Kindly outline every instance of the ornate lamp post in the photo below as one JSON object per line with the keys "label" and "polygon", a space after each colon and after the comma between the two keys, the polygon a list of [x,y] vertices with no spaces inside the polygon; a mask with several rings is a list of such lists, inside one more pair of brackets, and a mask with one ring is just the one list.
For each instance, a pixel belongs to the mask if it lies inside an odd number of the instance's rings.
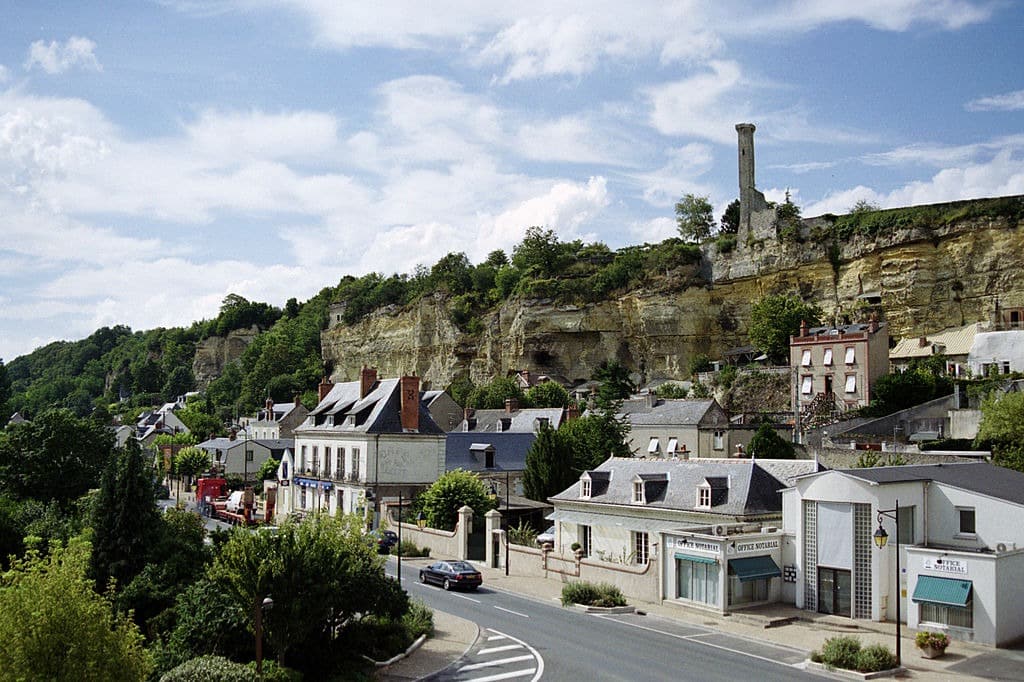
{"label": "ornate lamp post", "polygon": [[878,527],[872,536],[877,548],[882,549],[886,546],[888,539],[888,534],[883,527],[882,523],[883,517],[894,520],[895,525],[896,542],[895,546],[896,554],[896,591],[895,595],[896,609],[896,639],[895,654],[897,666],[901,666],[901,626],[900,603],[900,573],[901,569],[900,558],[899,505],[897,498],[895,508],[891,510],[877,510]]}
{"label": "ornate lamp post", "polygon": [[398,540],[398,545],[396,553],[397,557],[397,578],[400,585],[401,581],[402,553],[402,520],[403,498],[402,492],[400,490],[398,498],[398,516],[397,520],[398,530],[397,534]]}
{"label": "ornate lamp post", "polygon": [[262,680],[262,664],[263,660],[262,641],[263,629],[262,625],[263,619],[263,611],[272,609],[274,603],[272,599],[268,596],[260,602],[257,597],[257,604],[255,610],[255,638],[257,673],[258,677]]}

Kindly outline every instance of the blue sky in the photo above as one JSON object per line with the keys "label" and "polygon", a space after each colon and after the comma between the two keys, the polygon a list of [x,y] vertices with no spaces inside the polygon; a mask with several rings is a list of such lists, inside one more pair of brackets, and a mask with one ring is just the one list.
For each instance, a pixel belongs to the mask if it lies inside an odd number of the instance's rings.
{"label": "blue sky", "polygon": [[168,0],[163,2],[77,3],[9,2],[0,6],[0,356],[6,362],[52,340],[82,338],[103,325],[126,324],[137,330],[213,317],[228,292],[281,306],[290,296],[303,300],[347,274],[407,272],[457,250],[479,263],[494,248],[511,249],[531,224],[554,228],[563,239],[600,240],[615,248],[674,235],[673,203],[686,192],[709,196],[719,214],[737,194],[736,122],[756,123],[757,187],[776,200],[789,189],[805,216],[844,212],[861,198],[885,207],[1024,193],[1024,10],[1021,3],[979,0],[848,0],[737,2],[545,2],[355,3],[326,0]]}

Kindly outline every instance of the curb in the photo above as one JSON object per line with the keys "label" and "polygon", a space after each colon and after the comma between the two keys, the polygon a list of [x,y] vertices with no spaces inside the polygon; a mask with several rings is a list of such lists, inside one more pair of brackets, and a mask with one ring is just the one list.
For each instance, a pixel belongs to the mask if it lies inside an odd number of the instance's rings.
{"label": "curb", "polygon": [[616,614],[635,613],[635,606],[607,607],[603,607],[580,604],[572,604],[570,608],[586,613],[611,614]]}
{"label": "curb", "polygon": [[892,677],[901,677],[908,673],[908,669],[902,666],[882,671],[866,673],[834,667],[812,661],[808,659],[805,663],[805,668],[809,670],[814,670],[833,675],[845,678],[861,680],[869,680]]}
{"label": "curb", "polygon": [[427,638],[426,633],[418,637],[406,650],[385,661],[378,661],[364,655],[362,657],[369,662],[373,663],[378,668],[384,668],[390,666],[399,661],[407,657],[420,648]]}

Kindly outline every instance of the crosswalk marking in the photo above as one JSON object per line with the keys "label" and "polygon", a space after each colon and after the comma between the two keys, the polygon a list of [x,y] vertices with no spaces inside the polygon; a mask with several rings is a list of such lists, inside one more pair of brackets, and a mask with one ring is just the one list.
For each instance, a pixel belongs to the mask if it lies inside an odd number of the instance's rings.
{"label": "crosswalk marking", "polygon": [[478,655],[484,655],[504,651],[524,648],[519,644],[512,644],[497,647],[493,647],[485,649],[478,650]]}
{"label": "crosswalk marking", "polygon": [[495,682],[501,680],[511,679],[517,677],[521,677],[530,676],[536,673],[536,668],[529,668],[523,670],[497,674],[485,677],[473,678],[473,682]]}
{"label": "crosswalk marking", "polygon": [[466,665],[459,668],[459,672],[474,670],[487,667],[492,667],[529,660],[533,660],[533,655],[521,655],[523,656],[512,657],[501,659]]}

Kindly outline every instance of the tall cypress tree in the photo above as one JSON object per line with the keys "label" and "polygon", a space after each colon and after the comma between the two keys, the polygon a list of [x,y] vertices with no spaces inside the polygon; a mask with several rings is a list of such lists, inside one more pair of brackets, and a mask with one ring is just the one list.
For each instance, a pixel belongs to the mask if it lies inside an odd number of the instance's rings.
{"label": "tall cypress tree", "polygon": [[526,456],[526,467],[523,478],[524,495],[532,500],[544,501],[550,496],[560,493],[572,484],[577,478],[573,468],[573,454],[560,433],[549,426],[543,426]]}
{"label": "tall cypress tree", "polygon": [[142,570],[158,540],[161,529],[160,518],[156,504],[154,475],[146,464],[137,441],[129,440],[125,448],[112,458],[104,472],[99,495],[94,510],[92,523],[94,531],[90,573],[97,582],[97,587],[102,590],[113,577],[122,589]]}

